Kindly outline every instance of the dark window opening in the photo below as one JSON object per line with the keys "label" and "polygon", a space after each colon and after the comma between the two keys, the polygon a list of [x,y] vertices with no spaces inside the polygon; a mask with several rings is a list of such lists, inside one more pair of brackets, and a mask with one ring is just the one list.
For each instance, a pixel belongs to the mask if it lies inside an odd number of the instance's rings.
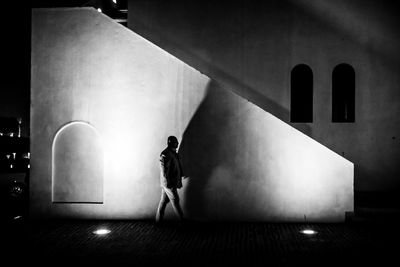
{"label": "dark window opening", "polygon": [[333,71],[332,76],[332,122],[355,122],[355,72],[352,66],[343,63],[336,66]]}
{"label": "dark window opening", "polygon": [[313,121],[313,75],[312,71],[310,67],[304,64],[299,64],[292,69],[291,74],[291,109],[290,118],[291,122],[300,122],[305,123]]}

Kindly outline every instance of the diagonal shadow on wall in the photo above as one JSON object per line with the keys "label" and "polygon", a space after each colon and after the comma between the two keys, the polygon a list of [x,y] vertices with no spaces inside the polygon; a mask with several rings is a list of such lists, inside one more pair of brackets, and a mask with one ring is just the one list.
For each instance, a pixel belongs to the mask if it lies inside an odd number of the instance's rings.
{"label": "diagonal shadow on wall", "polygon": [[[215,81],[211,81],[208,86],[206,95],[184,132],[179,150],[181,157],[185,175],[189,176],[189,180],[186,186],[184,200],[185,198],[185,212],[189,218],[203,218],[207,212],[205,200],[207,197],[205,192],[212,170],[225,161],[227,156],[219,148],[221,144],[229,145],[223,141],[224,136],[220,133],[224,132],[226,118],[232,111],[226,106],[219,102],[221,99],[222,93],[218,85]],[[192,159],[202,159],[195,161]]]}
{"label": "diagonal shadow on wall", "polygon": [[[247,122],[243,120],[243,113],[247,111],[243,106],[243,101],[235,94],[223,88],[216,81],[210,80],[205,97],[192,118],[184,132],[179,150],[185,174],[189,177],[185,186],[184,197],[184,209],[188,218],[199,220],[215,220],[231,218],[251,218],[258,219],[257,214],[268,212],[268,207],[273,210],[274,200],[265,195],[261,185],[267,181],[258,173],[257,162],[253,162],[251,153],[258,153],[247,147],[248,142],[253,142],[245,136],[246,132],[244,128]],[[251,205],[260,201],[265,202],[264,205]],[[212,201],[216,193],[218,201]]]}

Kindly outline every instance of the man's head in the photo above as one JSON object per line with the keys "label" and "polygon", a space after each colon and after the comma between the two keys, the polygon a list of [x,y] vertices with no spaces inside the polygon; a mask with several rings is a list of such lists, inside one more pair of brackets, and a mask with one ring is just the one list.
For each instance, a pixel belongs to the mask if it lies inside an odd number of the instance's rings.
{"label": "man's head", "polygon": [[175,149],[177,149],[178,145],[179,145],[179,143],[176,137],[174,136],[169,136],[167,141],[168,147]]}

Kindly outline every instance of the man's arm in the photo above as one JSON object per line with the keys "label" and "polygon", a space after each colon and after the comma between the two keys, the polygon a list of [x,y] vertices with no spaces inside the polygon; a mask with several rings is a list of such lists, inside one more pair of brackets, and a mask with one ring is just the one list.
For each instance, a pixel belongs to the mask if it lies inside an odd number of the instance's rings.
{"label": "man's arm", "polygon": [[167,179],[168,169],[170,164],[170,160],[168,156],[162,153],[160,156],[160,164],[162,172],[164,178]]}
{"label": "man's arm", "polygon": [[171,184],[171,177],[169,177],[170,173],[171,163],[172,165],[172,160],[171,156],[167,153],[163,152],[160,156],[160,162],[161,172],[160,179],[161,185],[166,187],[169,188],[170,188]]}

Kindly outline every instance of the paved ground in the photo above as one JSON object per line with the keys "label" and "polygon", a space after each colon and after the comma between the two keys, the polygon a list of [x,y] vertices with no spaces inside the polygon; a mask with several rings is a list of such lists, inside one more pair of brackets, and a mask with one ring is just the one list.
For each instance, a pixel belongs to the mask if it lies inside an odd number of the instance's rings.
{"label": "paved ground", "polygon": [[[366,266],[394,266],[398,264],[400,256],[400,232],[394,223],[350,223],[328,224],[268,223],[207,223],[191,222],[182,225],[172,221],[162,226],[155,226],[151,221],[26,221],[19,219],[3,223],[2,254],[3,261],[9,259],[15,263],[7,266],[24,266],[36,264],[50,266],[97,266],[101,264],[116,266],[146,266],[172,264],[176,266],[333,266],[341,265]],[[106,228],[110,230],[109,234],[101,236],[92,233],[98,228]],[[314,235],[305,235],[299,232],[304,229],[312,229],[318,232]]]}

